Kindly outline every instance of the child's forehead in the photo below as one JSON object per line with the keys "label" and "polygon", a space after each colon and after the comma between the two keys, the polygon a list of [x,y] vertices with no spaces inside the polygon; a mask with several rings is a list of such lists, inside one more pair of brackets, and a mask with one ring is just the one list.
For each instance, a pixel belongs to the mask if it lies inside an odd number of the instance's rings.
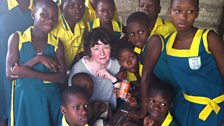
{"label": "child's forehead", "polygon": [[112,0],[111,1],[109,0],[98,0],[100,1],[96,2],[96,6],[99,7],[99,5],[105,5],[106,4],[110,6],[111,7],[115,6],[114,5]]}
{"label": "child's forehead", "polygon": [[63,0],[64,2],[63,3],[67,2],[70,3],[84,3],[84,0]]}
{"label": "child's forehead", "polygon": [[147,25],[146,21],[135,19],[137,20],[134,20],[126,25],[128,26],[126,27],[132,28],[130,27],[138,26],[142,26],[147,27]]}

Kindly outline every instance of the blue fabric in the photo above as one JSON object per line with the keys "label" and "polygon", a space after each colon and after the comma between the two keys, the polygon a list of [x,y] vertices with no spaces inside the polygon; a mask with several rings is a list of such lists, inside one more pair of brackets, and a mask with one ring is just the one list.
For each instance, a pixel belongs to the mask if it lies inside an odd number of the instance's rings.
{"label": "blue fabric", "polygon": [[[207,53],[204,47],[203,41],[201,38],[200,43],[198,55],[201,57],[201,66],[200,68],[196,70],[192,70],[189,66],[188,57],[177,57],[168,55],[167,57],[167,61],[171,71],[171,73],[174,77],[176,81],[181,88],[183,92],[189,95],[198,96],[203,96],[212,99],[219,96],[224,93],[224,81],[219,72],[215,62],[214,57],[210,54]],[[217,104],[221,107],[221,110],[217,116],[213,110],[209,116],[206,121],[203,121],[198,118],[200,112],[204,109],[205,105],[202,105],[191,103],[185,100],[182,100],[179,104],[179,111],[178,111],[174,114],[177,119],[181,124],[181,126],[221,126],[221,121],[223,124],[224,120],[223,116],[224,114],[224,103]]]}
{"label": "blue fabric", "polygon": [[[16,79],[16,83],[14,95],[14,108],[15,126],[58,126],[58,125],[60,118],[59,119],[61,101],[60,100],[60,92],[59,85],[55,83],[44,83],[44,81],[40,79],[34,78],[18,78],[20,79]],[[37,55],[35,50],[32,45],[31,42],[27,42],[23,43],[22,47],[19,53],[19,64],[23,64],[28,61],[30,60]],[[49,57],[55,57],[54,46],[48,44],[44,51],[44,55],[48,56]],[[49,69],[42,64],[37,64],[31,69],[44,73],[50,73]]]}
{"label": "blue fabric", "polygon": [[5,70],[6,69],[5,65],[7,49],[8,41],[9,36],[16,31],[23,31],[33,24],[33,21],[31,17],[31,11],[24,12],[19,9],[21,8],[17,7],[14,8],[10,11],[8,11],[7,0],[2,0],[4,1],[0,2],[0,65],[1,63],[0,68],[1,73],[0,80],[0,120],[6,119],[9,112],[10,101],[11,91],[11,86],[10,82],[6,79],[6,75]]}

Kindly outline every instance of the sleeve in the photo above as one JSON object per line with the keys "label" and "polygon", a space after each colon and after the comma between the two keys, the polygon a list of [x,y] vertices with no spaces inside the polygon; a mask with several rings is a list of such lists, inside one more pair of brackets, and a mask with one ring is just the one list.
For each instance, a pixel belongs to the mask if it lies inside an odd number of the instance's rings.
{"label": "sleeve", "polygon": [[116,75],[120,70],[120,65],[117,59],[116,58],[112,58],[111,60],[111,64],[109,70],[111,73],[111,74]]}

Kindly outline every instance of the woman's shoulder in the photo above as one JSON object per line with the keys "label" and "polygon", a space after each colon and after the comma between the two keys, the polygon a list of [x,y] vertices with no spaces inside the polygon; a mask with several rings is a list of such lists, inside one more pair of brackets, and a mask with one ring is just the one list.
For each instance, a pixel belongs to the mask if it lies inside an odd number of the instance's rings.
{"label": "woman's shoulder", "polygon": [[115,75],[116,74],[120,71],[120,65],[117,59],[115,58],[111,58],[110,61],[108,69],[111,73]]}

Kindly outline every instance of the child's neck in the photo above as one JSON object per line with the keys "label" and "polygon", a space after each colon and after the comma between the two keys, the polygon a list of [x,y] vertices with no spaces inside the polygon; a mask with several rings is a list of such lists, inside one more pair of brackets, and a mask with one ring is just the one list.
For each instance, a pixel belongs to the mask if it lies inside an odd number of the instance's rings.
{"label": "child's neck", "polygon": [[151,32],[154,28],[155,27],[158,16],[157,17],[150,21],[149,24],[149,29]]}
{"label": "child's neck", "polygon": [[68,20],[66,20],[69,26],[71,31],[74,33],[74,29],[76,24],[77,24],[77,22]]}
{"label": "child's neck", "polygon": [[93,0],[89,0],[91,5],[94,10],[95,10],[95,1]]}
{"label": "child's neck", "polygon": [[112,23],[111,21],[107,22],[100,22],[100,26],[106,29],[110,32],[113,32],[113,28]]}
{"label": "child's neck", "polygon": [[32,37],[40,39],[47,39],[48,35],[48,33],[44,32],[39,29],[34,27],[32,30]]}

